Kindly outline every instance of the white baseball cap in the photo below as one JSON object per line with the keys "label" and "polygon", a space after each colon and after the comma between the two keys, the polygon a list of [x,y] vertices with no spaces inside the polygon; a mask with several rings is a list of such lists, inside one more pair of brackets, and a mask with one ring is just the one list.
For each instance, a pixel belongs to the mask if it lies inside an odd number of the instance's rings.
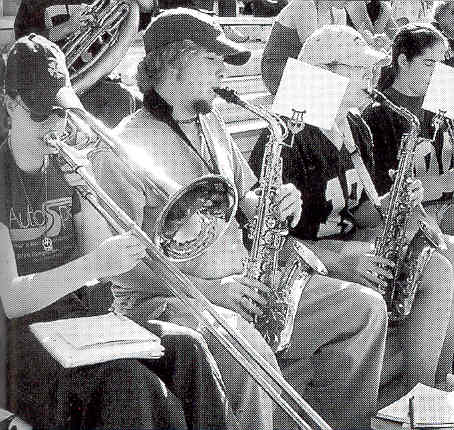
{"label": "white baseball cap", "polygon": [[387,54],[376,50],[369,46],[361,34],[351,27],[340,25],[325,25],[316,31],[306,39],[297,59],[312,65],[325,65],[335,63],[344,64],[350,66],[371,66],[388,58]]}

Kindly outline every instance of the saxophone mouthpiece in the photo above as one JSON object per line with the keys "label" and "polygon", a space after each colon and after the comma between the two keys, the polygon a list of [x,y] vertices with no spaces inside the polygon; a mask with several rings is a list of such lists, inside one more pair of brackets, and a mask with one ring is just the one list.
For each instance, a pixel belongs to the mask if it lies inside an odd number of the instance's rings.
{"label": "saxophone mouthpiece", "polygon": [[231,103],[242,105],[244,103],[243,102],[234,90],[227,87],[225,88],[217,87],[212,90],[219,96],[228,102]]}

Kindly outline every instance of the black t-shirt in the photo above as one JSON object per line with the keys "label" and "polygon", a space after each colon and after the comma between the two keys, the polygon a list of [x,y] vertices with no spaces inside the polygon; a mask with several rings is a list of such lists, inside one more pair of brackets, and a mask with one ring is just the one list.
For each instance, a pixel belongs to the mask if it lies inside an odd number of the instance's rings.
{"label": "black t-shirt", "polygon": [[[383,194],[389,191],[392,183],[388,173],[390,169],[396,169],[398,165],[398,153],[401,142],[402,136],[409,131],[410,126],[407,120],[382,104],[374,103],[367,107],[363,113],[363,118],[369,126],[372,133],[374,145],[375,179],[378,192]],[[419,118],[421,128],[420,133],[421,141],[417,147],[415,154],[415,177],[421,177],[425,175],[442,175],[452,167],[452,144],[446,134],[445,127],[442,127],[433,142],[434,127],[432,125],[433,113],[422,109],[423,97],[412,97],[403,95],[391,87],[383,91],[386,97],[395,104],[406,108]],[[452,193],[452,189],[443,189],[442,181],[440,181],[440,189],[434,188],[429,194],[425,194],[426,200],[435,200],[441,198],[448,198]]]}
{"label": "black t-shirt", "polygon": [[[19,170],[6,142],[0,148],[0,221],[8,228],[14,251],[19,276],[45,271],[65,264],[72,258],[77,244],[74,223],[74,215],[80,211],[80,202],[76,193],[67,183],[60,169],[53,161],[49,162],[47,170],[47,188],[45,184],[45,173],[41,172],[35,175],[31,175]],[[45,250],[42,242],[44,238],[50,238],[52,242],[52,250]]]}
{"label": "black t-shirt", "polygon": [[[359,205],[365,197],[363,186],[351,161],[350,155],[344,145],[339,151],[318,128],[306,124],[304,129],[295,136],[294,147],[282,147],[283,173],[283,183],[292,183],[302,192],[302,215],[299,224],[291,233],[299,238],[313,240],[318,238],[341,237],[353,229],[353,221],[350,211]],[[373,176],[373,160],[372,156],[370,131],[358,115],[349,114],[349,121],[353,136],[368,170]],[[268,141],[269,131],[264,131],[252,151],[249,162],[253,171],[259,177],[265,145]]]}

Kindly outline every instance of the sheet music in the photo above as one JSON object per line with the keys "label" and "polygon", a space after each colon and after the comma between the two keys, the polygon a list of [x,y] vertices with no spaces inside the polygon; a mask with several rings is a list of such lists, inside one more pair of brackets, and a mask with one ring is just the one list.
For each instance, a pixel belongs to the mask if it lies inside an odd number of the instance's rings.
{"label": "sheet music", "polygon": [[304,115],[304,121],[308,124],[325,129],[329,130],[333,127],[335,119],[346,90],[349,83],[349,79],[324,69],[307,64],[292,58],[289,58],[286,65],[272,108],[275,113],[291,118],[293,113],[292,109],[300,111],[307,111]]}
{"label": "sheet music", "polygon": [[447,117],[454,119],[454,100],[452,96],[452,89],[454,86],[454,68],[440,63],[436,63],[435,68],[430,81],[422,107],[424,109],[436,113],[443,111]]}

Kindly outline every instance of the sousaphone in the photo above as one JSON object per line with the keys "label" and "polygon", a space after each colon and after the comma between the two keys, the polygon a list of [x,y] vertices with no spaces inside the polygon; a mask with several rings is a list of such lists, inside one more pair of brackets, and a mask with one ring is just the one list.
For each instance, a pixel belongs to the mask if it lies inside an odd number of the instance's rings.
{"label": "sousaphone", "polygon": [[137,36],[139,25],[140,10],[147,11],[152,10],[152,0],[96,0],[91,4],[87,6],[82,15],[90,15],[94,18],[67,38],[61,48],[65,55],[68,69],[70,73],[72,85],[77,94],[81,95],[114,69],[124,57],[127,51]]}

